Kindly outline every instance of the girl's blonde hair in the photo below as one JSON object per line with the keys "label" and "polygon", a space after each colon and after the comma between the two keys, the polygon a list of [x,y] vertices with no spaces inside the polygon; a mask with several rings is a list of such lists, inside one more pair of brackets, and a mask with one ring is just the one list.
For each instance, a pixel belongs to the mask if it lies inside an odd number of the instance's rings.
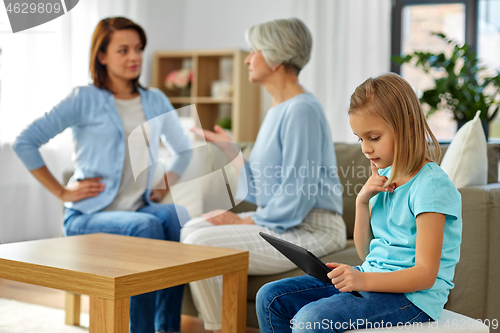
{"label": "girl's blonde hair", "polygon": [[386,184],[391,184],[395,179],[414,173],[425,160],[439,162],[440,154],[439,144],[429,127],[417,96],[408,82],[400,76],[393,73],[388,73],[374,78],[370,78],[357,87],[351,97],[348,114],[365,113],[378,118],[385,122],[392,131],[394,136],[394,158],[391,175]]}

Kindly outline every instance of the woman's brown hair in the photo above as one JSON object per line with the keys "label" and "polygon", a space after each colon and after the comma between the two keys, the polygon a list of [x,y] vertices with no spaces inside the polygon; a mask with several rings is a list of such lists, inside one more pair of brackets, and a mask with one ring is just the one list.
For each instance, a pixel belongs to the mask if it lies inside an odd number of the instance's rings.
{"label": "woman's brown hair", "polygon": [[390,184],[396,179],[412,174],[420,167],[425,160],[438,161],[440,157],[439,143],[429,127],[417,96],[409,83],[400,76],[393,73],[388,73],[377,77],[368,79],[357,87],[350,100],[349,114],[358,113],[365,113],[378,118],[385,122],[392,131],[394,136],[394,159],[390,178],[385,185]]}
{"label": "woman's brown hair", "polygon": [[[90,68],[89,68],[93,83],[96,87],[107,90],[113,93],[110,88],[109,85],[108,75],[106,67],[99,62],[98,57],[99,52],[106,53],[112,35],[115,31],[122,30],[132,29],[138,32],[143,48],[146,46],[147,40],[145,33],[142,27],[127,18],[121,17],[112,17],[101,20],[96,27],[91,41],[90,62]],[[132,92],[136,92],[138,87],[144,88],[139,83],[139,78],[132,79]]]}

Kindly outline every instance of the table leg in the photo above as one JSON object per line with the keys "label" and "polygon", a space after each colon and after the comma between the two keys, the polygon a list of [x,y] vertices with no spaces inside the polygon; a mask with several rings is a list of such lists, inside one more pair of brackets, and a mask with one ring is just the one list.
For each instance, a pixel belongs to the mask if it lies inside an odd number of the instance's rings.
{"label": "table leg", "polygon": [[81,299],[81,295],[67,292],[65,294],[65,324],[70,325],[79,326],[80,322],[80,311]]}
{"label": "table leg", "polygon": [[246,328],[246,316],[247,294],[247,269],[229,273],[223,275],[223,291],[222,314],[222,333],[238,333],[245,332]]}
{"label": "table leg", "polygon": [[128,297],[116,300],[111,300],[94,297],[90,297],[90,303],[89,316],[90,318],[89,333],[121,333],[129,331],[129,299]]}

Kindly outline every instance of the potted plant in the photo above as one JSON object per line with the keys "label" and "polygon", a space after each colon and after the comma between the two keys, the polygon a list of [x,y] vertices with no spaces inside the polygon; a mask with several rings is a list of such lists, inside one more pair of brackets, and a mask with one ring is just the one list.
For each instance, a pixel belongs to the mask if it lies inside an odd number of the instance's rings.
{"label": "potted plant", "polygon": [[[480,67],[479,60],[476,55],[465,42],[461,47],[457,42],[449,39],[442,33],[433,33],[433,35],[440,37],[443,42],[450,44],[453,48],[452,54],[448,56],[444,53],[416,52],[408,55],[392,56],[391,59],[400,65],[416,60],[415,66],[422,69],[434,78],[435,88],[424,91],[420,99],[421,103],[429,105],[430,109],[427,116],[440,109],[449,110],[458,124],[458,129],[466,122],[474,118],[477,111],[481,111],[481,117],[486,136],[488,138],[489,122],[493,120],[500,108],[500,72],[495,76],[489,76],[484,67]],[[431,73],[431,69],[435,69],[434,73]]]}

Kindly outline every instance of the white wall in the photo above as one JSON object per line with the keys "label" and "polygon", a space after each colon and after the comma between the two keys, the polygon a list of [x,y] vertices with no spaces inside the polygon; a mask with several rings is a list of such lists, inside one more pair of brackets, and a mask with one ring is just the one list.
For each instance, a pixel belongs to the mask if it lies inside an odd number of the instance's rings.
{"label": "white wall", "polygon": [[143,8],[143,15],[136,20],[145,29],[148,40],[144,55],[143,66],[143,70],[140,81],[147,86],[150,84],[151,72],[153,53],[158,50],[173,50],[182,48],[183,33],[184,27],[185,5],[185,1],[179,0],[149,0],[141,2],[147,8]]}

